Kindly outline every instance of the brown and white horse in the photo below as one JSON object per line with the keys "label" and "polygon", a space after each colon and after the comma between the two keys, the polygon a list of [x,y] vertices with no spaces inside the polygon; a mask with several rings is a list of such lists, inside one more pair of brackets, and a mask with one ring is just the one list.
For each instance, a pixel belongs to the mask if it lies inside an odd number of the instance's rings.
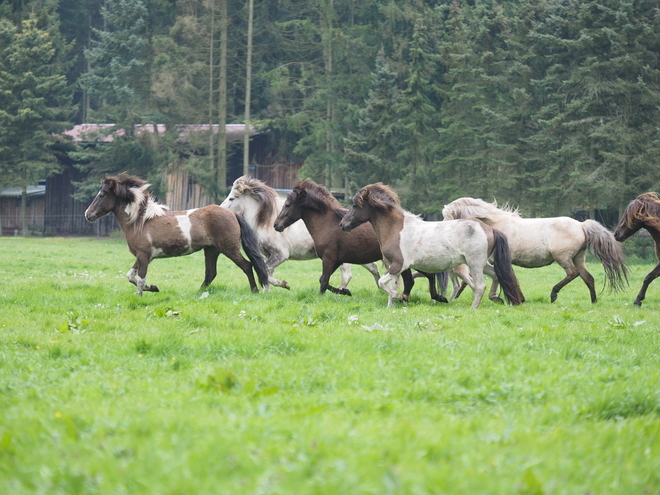
{"label": "brown and white horse", "polygon": [[[340,225],[344,231],[351,231],[368,222],[372,225],[376,233],[384,259],[389,265],[388,271],[379,281],[379,286],[389,294],[388,306],[401,297],[390,284],[391,280],[396,279],[402,271],[411,268],[433,273],[452,269],[462,264],[469,266],[471,279],[465,280],[474,292],[472,308],[478,307],[485,291],[484,273],[501,283],[505,297],[511,305],[519,305],[522,301],[522,295],[512,268],[506,236],[500,232],[477,220],[462,220],[435,222],[427,222],[402,208],[397,194],[390,188],[380,183],[364,186],[354,195],[352,207],[343,218]],[[494,258],[494,267],[487,262],[491,253]]]}
{"label": "brown and white horse", "polygon": [[[215,205],[184,211],[172,212],[164,205],[157,203],[148,189],[149,184],[139,178],[122,173],[117,176],[103,179],[100,191],[85,212],[86,220],[93,222],[110,213],[114,214],[125,236],[130,252],[136,257],[136,261],[128,273],[128,280],[137,286],[137,294],[142,295],[143,291],[159,292],[157,286],[146,284],[147,267],[152,259],[186,255],[204,249],[206,270],[205,277],[200,290],[208,286],[216,278],[218,257],[222,253],[240,267],[248,278],[252,292],[259,292],[252,270],[253,266],[264,290],[268,290],[268,274],[265,262],[260,254],[255,234],[240,216],[222,207]],[[250,260],[246,260],[240,252],[241,243]]]}
{"label": "brown and white horse", "polygon": [[[342,263],[362,264],[363,265],[381,260],[382,256],[376,233],[370,225],[364,225],[349,233],[341,230],[339,223],[347,210],[341,206],[328,189],[308,179],[297,183],[287,197],[274,225],[276,231],[281,232],[299,220],[303,221],[314,241],[314,245],[318,256],[322,261],[322,274],[319,280],[321,294],[327,290],[344,295],[350,295],[349,289],[338,289],[329,284],[330,277]],[[432,299],[442,302],[447,302],[445,297],[438,294],[435,282],[435,274],[422,273],[429,281],[429,291]],[[414,284],[414,279],[410,269],[401,273],[404,285],[403,299],[407,299]],[[374,274],[377,284],[380,279],[380,274]]]}
{"label": "brown and white horse", "polygon": [[[657,193],[653,192],[647,192],[640,195],[629,203],[614,232],[614,236],[617,241],[622,242],[638,231],[642,228],[646,229],[654,240],[656,257],[660,260],[660,199]],[[641,288],[633,304],[639,307],[644,299],[649,286],[660,274],[660,261],[649,274],[645,278]]]}

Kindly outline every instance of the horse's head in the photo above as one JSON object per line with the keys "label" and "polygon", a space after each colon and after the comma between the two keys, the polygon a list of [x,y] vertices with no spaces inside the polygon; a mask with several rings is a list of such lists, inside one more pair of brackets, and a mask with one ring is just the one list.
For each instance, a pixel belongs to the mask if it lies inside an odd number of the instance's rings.
{"label": "horse's head", "polygon": [[243,216],[248,220],[254,218],[258,226],[265,226],[275,213],[276,203],[278,196],[276,191],[261,181],[247,176],[242,176],[234,181],[231,191],[221,204],[221,206],[229,209]]}
{"label": "horse's head", "polygon": [[656,230],[660,230],[660,200],[656,192],[648,192],[640,195],[629,204],[621,218],[614,232],[614,236],[617,241],[622,242],[644,227]]}
{"label": "horse's head", "polygon": [[297,185],[288,195],[281,210],[275,220],[274,227],[277,232],[281,232],[286,228],[301,219],[303,210],[302,203],[307,195],[306,191]]}
{"label": "horse's head", "polygon": [[85,217],[89,222],[93,222],[111,212],[115,209],[117,202],[117,197],[116,193],[117,185],[117,181],[113,178],[106,178],[101,181],[101,188],[97,195],[84,213]]}
{"label": "horse's head", "polygon": [[352,202],[352,206],[341,221],[340,226],[344,231],[349,231],[358,226],[372,219],[374,212],[383,211],[387,212],[400,206],[400,202],[396,193],[390,188],[379,182],[371,185],[366,186],[359,190],[354,197]]}

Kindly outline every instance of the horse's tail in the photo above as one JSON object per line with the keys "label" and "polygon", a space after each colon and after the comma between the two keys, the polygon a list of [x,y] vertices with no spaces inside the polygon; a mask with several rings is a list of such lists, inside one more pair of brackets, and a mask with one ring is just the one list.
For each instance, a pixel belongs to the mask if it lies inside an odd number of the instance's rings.
{"label": "horse's tail", "polygon": [[253,266],[259,282],[262,287],[266,288],[269,286],[268,277],[268,270],[265,261],[260,252],[258,240],[255,233],[244,218],[240,215],[235,213],[237,219],[240,227],[241,242],[244,250]]}
{"label": "horse's tail", "polygon": [[624,254],[621,244],[615,240],[613,233],[611,232],[595,220],[587,220],[582,223],[582,228],[586,238],[586,244],[594,256],[600,261],[604,268],[606,276],[606,285],[609,283],[610,290],[617,291],[624,290],[628,285],[627,272],[627,268],[624,261]]}
{"label": "horse's tail", "polygon": [[505,297],[511,305],[520,305],[523,301],[523,295],[512,267],[512,259],[506,235],[493,228],[494,242],[494,246],[493,253],[495,274],[502,289]]}

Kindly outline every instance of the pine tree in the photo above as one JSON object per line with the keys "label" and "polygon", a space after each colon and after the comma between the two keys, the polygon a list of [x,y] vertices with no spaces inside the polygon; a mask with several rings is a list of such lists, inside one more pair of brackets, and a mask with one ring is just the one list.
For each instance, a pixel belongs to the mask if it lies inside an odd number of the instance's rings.
{"label": "pine tree", "polygon": [[59,34],[57,23],[45,12],[41,12],[42,26],[36,14],[32,14],[18,26],[5,19],[0,19],[0,163],[2,182],[6,185],[22,188],[22,232],[27,235],[27,227],[25,215],[27,186],[47,177],[60,169],[55,154],[56,143],[64,141],[59,135],[71,125],[69,121],[75,111],[71,103],[72,87],[67,83],[66,74],[71,62],[68,53],[70,49]]}
{"label": "pine tree", "polygon": [[353,189],[379,181],[390,184],[401,178],[401,168],[396,158],[400,151],[401,130],[395,110],[400,101],[400,94],[396,84],[396,77],[381,51],[376,60],[376,68],[372,76],[372,86],[364,107],[358,112],[358,126],[356,132],[349,133],[345,143],[346,159],[348,166],[348,173]]}

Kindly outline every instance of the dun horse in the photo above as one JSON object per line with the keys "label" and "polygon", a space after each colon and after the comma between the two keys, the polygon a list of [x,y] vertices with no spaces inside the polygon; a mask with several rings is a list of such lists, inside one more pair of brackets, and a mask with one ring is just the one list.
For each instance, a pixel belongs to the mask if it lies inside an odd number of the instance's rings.
{"label": "dun horse", "polygon": [[[261,251],[265,256],[269,274],[269,281],[271,285],[277,286],[289,289],[289,284],[285,281],[281,281],[273,277],[274,269],[288,259],[295,260],[305,260],[318,258],[313,240],[303,221],[296,222],[282,232],[277,232],[273,226],[275,218],[282,208],[284,203],[284,199],[275,190],[259,180],[243,175],[234,181],[231,191],[221,205],[243,216],[250,226],[256,233]],[[341,284],[337,290],[345,289],[352,276],[350,265],[343,263],[340,267],[341,273]],[[376,278],[380,276],[375,262],[364,265]]]}
{"label": "dun horse", "polygon": [[[496,203],[488,203],[480,199],[466,198],[457,199],[443,208],[444,219],[456,219],[475,218],[484,222],[505,234],[508,240],[514,265],[530,268],[542,267],[556,262],[566,271],[566,277],[553,287],[551,294],[551,302],[555,301],[560,290],[574,279],[580,276],[589,289],[592,304],[597,301],[594,279],[586,268],[585,259],[586,249],[590,248],[595,256],[604,266],[607,282],[613,290],[622,290],[627,282],[627,273],[622,248],[616,241],[612,233],[594,220],[578,221],[569,217],[539,218],[522,219],[516,210],[498,208]],[[491,295],[497,290],[495,281],[491,289]]]}
{"label": "dun horse", "polygon": [[[402,209],[397,194],[390,188],[378,182],[361,188],[353,199],[353,205],[341,222],[341,228],[345,231],[352,231],[369,222],[375,230],[384,259],[389,265],[388,271],[379,281],[379,286],[389,294],[388,307],[392,305],[394,300],[400,297],[395,289],[388,284],[404,270],[411,268],[428,272],[441,272],[465,264],[469,267],[471,277],[464,281],[474,290],[472,308],[478,307],[485,291],[484,273],[501,283],[506,299],[513,305],[520,304],[522,299],[516,278],[511,267],[510,255],[506,237],[500,232],[477,220],[428,222]],[[494,259],[494,267],[487,262],[492,252]]]}
{"label": "dun horse", "polygon": [[[136,261],[128,273],[128,280],[137,286],[137,294],[142,295],[143,291],[159,292],[157,286],[146,284],[147,269],[150,261],[156,258],[175,257],[188,254],[204,249],[205,259],[205,277],[200,290],[209,285],[216,278],[218,257],[222,253],[241,268],[247,277],[252,291],[258,292],[252,268],[256,270],[260,284],[267,290],[268,286],[267,266],[260,254],[255,234],[241,216],[217,205],[171,213],[166,206],[156,202],[148,189],[149,185],[144,180],[122,173],[117,176],[103,179],[100,191],[85,212],[86,219],[92,222],[110,213],[114,214],[125,236],[130,252],[136,257]],[[240,251],[241,243],[250,261],[245,260]]]}
{"label": "dun horse", "polygon": [[[623,242],[642,228],[646,229],[654,240],[656,257],[660,260],[660,199],[657,193],[653,192],[647,192],[640,195],[629,203],[614,232],[614,236],[617,241]],[[648,287],[660,274],[660,261],[656,266],[644,279],[641,289],[634,302],[634,306],[641,306],[642,302],[645,298]]]}
{"label": "dun horse", "polygon": [[[382,259],[380,247],[373,228],[369,225],[362,226],[349,233],[342,231],[339,224],[346,211],[326,188],[308,179],[298,183],[288,195],[281,211],[275,221],[274,227],[279,233],[301,219],[312,236],[317,253],[322,261],[322,274],[320,278],[320,292],[323,293],[327,290],[340,294],[351,295],[347,289],[340,290],[328,284],[330,277],[342,263],[362,264],[375,262]],[[428,278],[431,297],[436,301],[447,302],[445,296],[438,295],[434,275],[423,273]],[[412,274],[410,269],[401,275],[404,282],[404,296],[407,297],[414,283]],[[380,272],[373,273],[377,284],[380,278]]]}

